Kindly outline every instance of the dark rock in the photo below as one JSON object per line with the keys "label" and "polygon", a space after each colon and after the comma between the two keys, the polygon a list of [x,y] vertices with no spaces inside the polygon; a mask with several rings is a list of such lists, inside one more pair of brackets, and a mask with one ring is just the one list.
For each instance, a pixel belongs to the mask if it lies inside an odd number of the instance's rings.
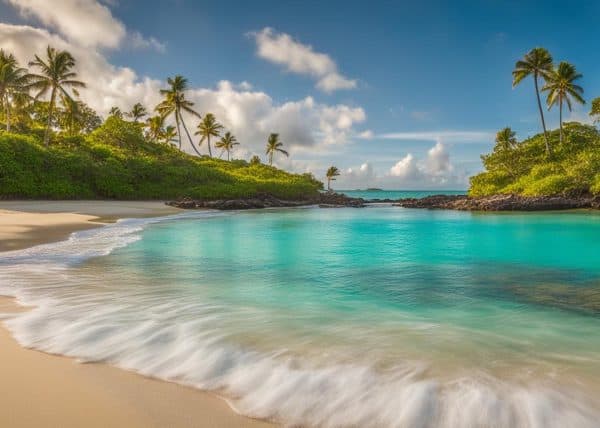
{"label": "dark rock", "polygon": [[528,211],[559,210],[585,208],[600,208],[600,198],[588,196],[571,197],[563,196],[550,196],[528,197],[508,194],[510,195],[497,195],[486,197],[469,197],[465,195],[435,195],[417,199],[413,198],[403,199],[393,205],[410,208],[443,209],[465,210],[482,211]]}
{"label": "dark rock", "polygon": [[250,198],[245,198],[226,200],[195,200],[187,198],[177,201],[167,202],[168,205],[186,209],[190,209],[207,208],[221,210],[232,210],[255,209],[281,207],[294,207],[312,205],[318,205],[325,208],[334,207],[365,207],[365,201],[360,198],[351,198],[345,195],[331,192],[320,193],[312,197],[297,201],[283,200],[268,194],[260,194]]}

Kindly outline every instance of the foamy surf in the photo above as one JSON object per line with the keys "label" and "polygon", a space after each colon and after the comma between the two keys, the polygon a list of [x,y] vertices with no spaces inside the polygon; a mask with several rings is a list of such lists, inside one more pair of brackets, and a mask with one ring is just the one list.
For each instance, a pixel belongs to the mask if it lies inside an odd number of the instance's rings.
{"label": "foamy surf", "polygon": [[[444,376],[432,375],[429,369],[434,362],[424,355],[421,361],[406,359],[383,364],[375,358],[344,358],[328,346],[320,353],[312,340],[306,339],[311,353],[278,345],[261,346],[239,339],[244,323],[269,323],[265,314],[252,307],[233,308],[218,299],[206,299],[193,288],[165,282],[172,280],[133,275],[126,259],[122,264],[103,264],[101,257],[140,241],[145,228],[154,223],[171,220],[142,219],[121,221],[102,228],[75,233],[69,240],[0,255],[0,294],[12,295],[34,308],[4,322],[22,345],[52,353],[70,356],[84,362],[103,362],[146,375],[216,392],[227,398],[235,410],[245,415],[276,420],[288,425],[335,427],[357,426],[366,427],[597,427],[600,416],[596,403],[574,385],[567,386],[547,379],[506,380],[474,368]],[[267,325],[262,332],[268,337],[272,327]],[[161,261],[152,257],[148,266]],[[100,256],[97,263],[85,263]],[[156,246],[164,245],[157,237]]]}

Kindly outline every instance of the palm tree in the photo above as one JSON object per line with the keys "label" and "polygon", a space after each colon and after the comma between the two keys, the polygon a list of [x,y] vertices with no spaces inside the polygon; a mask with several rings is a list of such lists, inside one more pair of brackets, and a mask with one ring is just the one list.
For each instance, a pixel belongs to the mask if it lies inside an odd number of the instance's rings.
{"label": "palm tree", "polygon": [[164,132],[164,122],[165,120],[163,116],[158,115],[148,118],[146,121],[145,128],[146,126],[146,138],[153,142],[157,142],[161,139]]}
{"label": "palm tree", "polygon": [[252,165],[257,165],[261,163],[260,157],[257,155],[253,155],[250,160],[249,163]]}
{"label": "palm tree", "polygon": [[162,141],[166,144],[173,143],[177,141],[177,134],[174,126],[170,125],[165,128],[163,133],[162,136]]}
{"label": "palm tree", "polygon": [[496,143],[503,149],[511,149],[515,148],[517,144],[516,134],[510,127],[506,127],[496,133]]}
{"label": "palm tree", "polygon": [[279,134],[275,133],[271,133],[268,138],[268,140],[266,149],[266,153],[269,157],[269,163],[272,167],[273,155],[277,152],[283,153],[286,157],[289,156],[289,153],[281,148],[283,144],[279,139]]}
{"label": "palm tree", "polygon": [[212,157],[210,141],[211,136],[218,137],[220,136],[220,132],[223,128],[223,126],[217,122],[215,116],[211,113],[207,113],[197,126],[197,130],[195,135],[201,135],[200,145],[207,139],[207,143],[209,152],[209,156]]}
{"label": "palm tree", "polygon": [[546,152],[549,153],[550,149],[540,96],[538,81],[539,77],[546,79],[552,73],[553,61],[551,54],[545,49],[537,46],[524,56],[523,59],[516,62],[515,67],[512,73],[513,77],[513,88],[519,84],[522,80],[531,75],[533,76],[537,101],[545,139],[546,148]]}
{"label": "palm tree", "polygon": [[109,111],[109,116],[112,116],[121,119],[123,118],[123,114],[120,108],[116,106],[113,106]]}
{"label": "palm tree", "polygon": [[19,67],[15,58],[12,54],[7,54],[4,50],[0,49],[0,104],[4,105],[4,109],[6,124],[6,130],[10,132],[10,127],[11,119],[10,115],[11,111],[11,99],[16,96],[28,94],[27,85],[29,79],[26,69]]}
{"label": "palm tree", "polygon": [[164,96],[164,100],[156,106],[156,111],[165,118],[174,114],[177,130],[177,138],[179,150],[181,148],[181,132],[180,127],[182,124],[188,137],[190,143],[195,152],[200,155],[194,144],[183,119],[182,114],[184,111],[199,117],[201,116],[191,108],[195,104],[185,99],[185,91],[187,88],[187,79],[180,75],[176,75],[175,77],[166,79],[170,87],[167,89],[161,89],[160,93]]}
{"label": "palm tree", "polygon": [[81,126],[83,119],[81,108],[81,102],[74,99],[61,94],[61,102],[63,106],[63,113],[64,121],[61,125],[63,125],[68,134],[72,136],[76,135]]}
{"label": "palm tree", "polygon": [[562,60],[554,71],[548,76],[546,85],[541,89],[548,92],[547,103],[549,109],[553,106],[558,104],[559,108],[560,140],[562,144],[563,138],[562,115],[564,101],[567,105],[570,112],[572,109],[572,103],[571,99],[582,104],[586,104],[582,96],[584,91],[582,87],[574,83],[582,77],[582,74],[578,73],[574,65]]}
{"label": "palm tree", "polygon": [[146,109],[142,104],[138,102],[138,103],[134,104],[131,111],[125,114],[129,117],[135,122],[137,123],[139,119],[140,119],[147,115],[148,114]]}
{"label": "palm tree", "polygon": [[330,166],[332,167],[329,167],[326,173],[326,176],[328,183],[327,187],[329,192],[331,190],[331,186],[330,185],[331,181],[335,181],[336,179],[335,177],[339,176],[340,172],[338,168],[334,166]]}
{"label": "palm tree", "polygon": [[36,99],[47,94],[50,90],[50,99],[48,111],[48,119],[44,137],[44,144],[48,146],[52,118],[57,96],[57,92],[69,98],[71,98],[66,88],[84,88],[86,83],[76,80],[77,74],[72,70],[75,66],[76,62],[72,55],[66,51],[58,51],[48,45],[45,60],[36,55],[29,65],[40,69],[41,74],[29,74],[31,80],[30,87],[38,91]]}
{"label": "palm tree", "polygon": [[215,145],[216,149],[217,148],[223,149],[221,155],[225,152],[227,152],[227,160],[230,161],[230,154],[233,150],[234,146],[241,144],[237,140],[235,136],[233,136],[230,132],[226,132],[224,136]]}

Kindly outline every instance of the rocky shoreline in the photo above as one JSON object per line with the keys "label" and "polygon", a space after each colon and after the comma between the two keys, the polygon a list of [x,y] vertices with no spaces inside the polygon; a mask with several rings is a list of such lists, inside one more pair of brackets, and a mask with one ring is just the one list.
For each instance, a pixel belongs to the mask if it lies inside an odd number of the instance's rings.
{"label": "rocky shoreline", "polygon": [[394,206],[410,208],[439,209],[445,209],[471,211],[539,211],[556,210],[579,209],[583,208],[600,209],[600,196],[583,196],[579,197],[551,196],[528,197],[516,195],[497,195],[486,197],[469,197],[465,195],[434,195],[418,199],[412,198],[402,199],[394,203]]}
{"label": "rocky shoreline", "polygon": [[201,200],[186,198],[176,201],[167,202],[166,204],[174,207],[186,209],[203,209],[232,210],[255,209],[283,207],[295,207],[317,205],[322,208],[340,208],[347,207],[360,208],[364,207],[366,201],[360,198],[352,198],[345,195],[331,192],[317,194],[313,197],[302,200],[286,200],[278,198],[268,194],[263,194],[250,198],[227,199],[217,200]]}
{"label": "rocky shoreline", "polygon": [[421,198],[409,198],[396,200],[384,199],[365,200],[361,198],[353,198],[342,194],[331,192],[327,192],[302,200],[288,200],[277,198],[268,194],[264,194],[251,198],[226,199],[218,200],[199,200],[187,198],[165,203],[168,205],[185,209],[201,209],[236,210],[284,207],[295,207],[316,205],[322,208],[341,208],[345,207],[362,208],[368,204],[381,203],[391,203],[395,206],[409,208],[432,209],[444,209],[470,211],[534,211],[579,209],[583,208],[594,209],[600,209],[600,196],[585,196],[577,197],[555,196],[529,197],[514,195],[497,195],[486,197],[469,197],[465,195],[434,195]]}

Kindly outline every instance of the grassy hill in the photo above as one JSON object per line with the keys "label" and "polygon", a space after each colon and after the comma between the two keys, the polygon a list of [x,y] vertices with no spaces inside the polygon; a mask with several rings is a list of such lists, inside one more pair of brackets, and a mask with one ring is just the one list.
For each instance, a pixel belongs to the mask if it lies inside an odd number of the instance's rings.
{"label": "grassy hill", "polygon": [[293,174],[262,164],[250,164],[242,160],[226,161],[188,155],[167,144],[151,143],[144,138],[140,124],[112,117],[89,135],[72,137],[59,137],[48,147],[43,146],[41,136],[31,133],[26,135],[0,132],[0,198],[65,199],[166,199],[188,197],[205,200],[251,197],[261,193],[268,193],[281,199],[299,199],[315,195],[324,185],[309,174]]}
{"label": "grassy hill", "polygon": [[471,178],[469,196],[488,196],[498,194],[516,194],[524,196],[546,196],[600,194],[600,133],[595,127],[574,122],[564,124],[565,140],[560,144],[558,130],[549,132],[549,142],[552,149],[550,154],[546,154],[543,134],[539,134],[520,142],[508,144],[499,141],[491,154],[482,156],[485,171]]}

